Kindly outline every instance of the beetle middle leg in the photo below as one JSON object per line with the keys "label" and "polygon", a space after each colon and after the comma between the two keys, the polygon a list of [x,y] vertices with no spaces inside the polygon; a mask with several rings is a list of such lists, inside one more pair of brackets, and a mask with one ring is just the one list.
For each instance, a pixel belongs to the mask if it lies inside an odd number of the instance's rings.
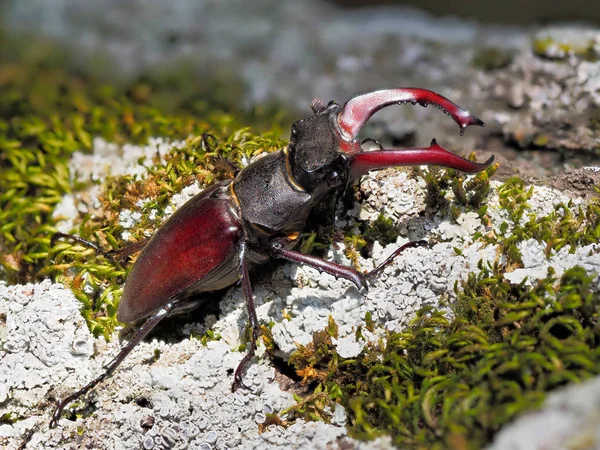
{"label": "beetle middle leg", "polygon": [[105,371],[99,376],[77,391],[60,401],[53,413],[49,428],[55,428],[59,421],[66,406],[75,400],[89,392],[99,384],[110,376],[133,349],[137,345],[155,328],[157,324],[170,315],[176,306],[176,302],[169,302],[152,315],[146,321],[136,332],[129,342],[123,346],[119,353],[105,367]]}
{"label": "beetle middle leg", "polygon": [[[408,242],[399,248],[374,270],[364,274],[354,269],[310,255],[295,251],[285,249],[286,238],[280,238],[272,241],[269,252],[271,256],[307,265],[337,277],[346,279],[352,282],[360,289],[366,286],[366,279],[377,274],[395,258],[406,249],[427,244],[427,241],[420,241]],[[242,288],[246,302],[250,326],[252,332],[250,348],[237,367],[234,374],[234,381],[232,387],[232,393],[240,387],[249,388],[243,382],[243,373],[247,365],[254,355],[256,350],[259,331],[258,322],[249,275],[246,254],[246,242],[241,242],[240,247],[240,256],[239,269]]]}

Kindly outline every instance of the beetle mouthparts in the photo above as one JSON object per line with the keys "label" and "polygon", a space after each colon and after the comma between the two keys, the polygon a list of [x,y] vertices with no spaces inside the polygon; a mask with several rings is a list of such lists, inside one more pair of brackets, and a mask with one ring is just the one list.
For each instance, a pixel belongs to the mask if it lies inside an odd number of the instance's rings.
{"label": "beetle mouthparts", "polygon": [[382,148],[381,150],[361,152],[353,158],[350,167],[351,174],[350,178],[354,180],[372,170],[377,170],[397,166],[434,165],[454,169],[466,173],[476,173],[486,169],[494,162],[494,156],[492,156],[486,161],[482,163],[478,163],[459,156],[446,150],[437,144],[437,140],[433,139],[429,147],[423,148],[391,149]]}
{"label": "beetle mouthparts", "polygon": [[351,99],[345,103],[338,117],[338,122],[345,139],[353,141],[370,117],[382,108],[395,104],[404,104],[409,103],[416,105],[426,106],[430,104],[442,110],[448,115],[460,126],[461,136],[469,125],[484,126],[484,121],[464,110],[448,99],[432,91],[418,88],[398,88],[375,91],[371,93],[360,95]]}

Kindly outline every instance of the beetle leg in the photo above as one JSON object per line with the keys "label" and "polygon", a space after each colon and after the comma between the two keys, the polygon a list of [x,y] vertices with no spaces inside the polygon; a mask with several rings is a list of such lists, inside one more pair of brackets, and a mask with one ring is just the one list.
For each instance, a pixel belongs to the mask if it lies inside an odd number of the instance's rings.
{"label": "beetle leg", "polygon": [[171,302],[161,307],[158,311],[148,318],[144,324],[139,328],[129,342],[120,350],[119,354],[110,361],[105,367],[105,372],[90,382],[82,388],[64,399],[59,403],[53,413],[50,423],[50,428],[55,428],[62,415],[63,411],[68,404],[87,393],[110,376],[133,349],[137,345],[141,342],[156,325],[162,320],[170,315],[177,302]]}
{"label": "beetle leg", "polygon": [[477,173],[489,167],[494,162],[494,155],[482,163],[477,163],[461,157],[444,149],[438,145],[434,138],[429,147],[424,148],[400,149],[385,149],[377,151],[369,151],[361,152],[352,159],[350,166],[350,178],[354,180],[372,170],[377,170],[397,166],[424,165],[433,165],[445,167],[457,170],[466,173]]}
{"label": "beetle leg", "polygon": [[307,265],[316,269],[322,272],[328,273],[334,276],[348,280],[352,282],[360,289],[367,286],[366,284],[365,275],[352,268],[348,267],[310,255],[305,254],[300,252],[286,249],[284,245],[286,238],[279,238],[272,241],[269,250],[269,254],[275,258],[284,259],[289,261]]}
{"label": "beetle leg", "polygon": [[288,250],[283,246],[285,239],[277,239],[272,242],[270,254],[276,258],[285,259],[289,261],[307,265],[320,271],[328,273],[336,277],[347,279],[352,282],[360,289],[366,286],[366,281],[371,278],[375,277],[398,256],[406,249],[411,248],[429,245],[426,240],[413,241],[406,243],[397,249],[380,264],[372,270],[365,273],[361,273],[352,268],[296,251]]}
{"label": "beetle leg", "polygon": [[255,307],[249,275],[247,259],[245,255],[246,249],[246,242],[241,243],[239,270],[242,288],[246,303],[249,321],[250,326],[252,330],[251,343],[250,349],[238,365],[234,374],[234,381],[232,387],[232,392],[234,392],[240,387],[247,389],[250,388],[243,383],[243,373],[245,368],[254,355],[257,347],[257,341],[259,330],[258,323],[258,319]]}
{"label": "beetle leg", "polygon": [[408,242],[401,246],[397,249],[381,263],[377,267],[370,271],[365,275],[368,277],[375,277],[398,256],[405,250],[409,248],[413,248],[421,246],[427,246],[428,242],[425,240],[420,240],[418,241],[412,241]]}

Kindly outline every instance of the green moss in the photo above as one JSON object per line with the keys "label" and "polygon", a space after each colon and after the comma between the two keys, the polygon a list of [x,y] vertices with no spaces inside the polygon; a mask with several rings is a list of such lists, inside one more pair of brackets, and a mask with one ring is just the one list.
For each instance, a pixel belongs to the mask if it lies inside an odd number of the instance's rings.
{"label": "green moss", "polygon": [[[443,169],[433,166],[426,170],[414,169],[415,174],[423,178],[426,183],[426,195],[425,200],[427,208],[434,211],[448,211],[455,220],[462,212],[475,211],[483,218],[487,210],[484,202],[490,190],[489,178],[496,172],[499,165],[496,163],[474,176],[465,178],[465,175],[458,171],[451,169]],[[451,189],[454,195],[452,204],[446,196]],[[468,158],[474,161],[476,156],[472,153]]]}
{"label": "green moss", "polygon": [[550,137],[548,135],[544,134],[538,134],[533,141],[533,145],[537,147],[546,147],[550,141]]}
{"label": "green moss", "polygon": [[553,211],[544,217],[540,217],[531,211],[530,200],[534,194],[533,185],[527,188],[524,182],[518,178],[510,178],[498,188],[500,206],[508,213],[509,219],[500,225],[498,233],[491,233],[484,235],[476,235],[475,238],[481,238],[484,242],[498,246],[498,255],[506,255],[508,268],[514,268],[522,265],[521,254],[517,244],[530,239],[535,239],[546,246],[546,254],[549,255],[567,246],[573,251],[576,247],[595,243],[600,240],[600,198],[596,197],[583,205],[575,206],[571,199],[567,204],[561,203],[555,206]]}
{"label": "green moss", "polygon": [[203,346],[207,346],[209,342],[214,341],[218,341],[222,339],[222,336],[218,333],[213,330],[209,329],[201,336],[199,336],[199,339]]}
{"label": "green moss", "polygon": [[[451,303],[442,300],[438,307],[423,308],[404,333],[384,332],[385,338],[368,346],[357,358],[345,359],[338,355],[327,331],[315,333],[312,344],[300,347],[290,360],[305,383],[319,386],[319,404],[330,410],[335,402],[343,404],[349,412],[350,428],[352,436],[368,440],[383,434],[391,435],[396,446],[403,448],[483,448],[499,429],[523,412],[539,406],[549,392],[561,386],[600,374],[600,293],[593,289],[598,274],[588,274],[580,267],[571,268],[558,281],[552,270],[532,287],[510,284],[503,275],[519,265],[521,257],[517,244],[531,238],[547,243],[547,255],[566,246],[575,247],[597,242],[600,237],[600,200],[595,198],[583,205],[560,204],[544,218],[534,214],[529,204],[535,191],[518,178],[511,178],[498,188],[500,208],[506,211],[508,218],[497,234],[475,235],[484,242],[498,247],[498,256],[506,256],[506,264],[486,268],[480,263],[478,274],[471,273],[464,282],[455,286],[456,299]],[[483,201],[489,190],[489,179],[496,167],[465,181],[457,172],[434,169],[421,174],[427,183],[429,208],[444,208],[455,218],[465,210],[476,210],[484,220],[487,211]],[[367,326],[372,332],[376,327],[371,317],[365,317]],[[362,337],[363,326],[356,330],[357,339]],[[311,411],[312,418],[323,414]],[[446,197],[451,188],[454,197]]]}
{"label": "green moss", "polygon": [[400,233],[398,227],[391,218],[387,217],[382,213],[380,213],[376,220],[366,226],[363,235],[363,237],[368,244],[372,244],[376,241],[380,242],[383,245],[387,245],[396,241]]}
{"label": "green moss", "polygon": [[596,42],[592,39],[585,43],[578,43],[562,42],[558,39],[550,37],[541,37],[533,39],[532,46],[532,50],[534,54],[540,57],[559,60],[565,60],[570,55],[574,55],[584,60],[591,62],[597,62],[600,58],[596,46]]}
{"label": "green moss", "polygon": [[590,109],[589,114],[589,120],[588,118],[590,130],[591,129],[595,131],[600,130],[600,108],[596,107]]}
{"label": "green moss", "polygon": [[0,416],[0,425],[6,424],[8,425],[12,425],[23,419],[22,417],[18,417],[15,413],[11,412],[7,412]]}
{"label": "green moss", "polygon": [[303,397],[294,394],[294,398],[296,404],[282,411],[279,416],[286,416],[289,418],[286,422],[279,420],[279,425],[289,425],[294,420],[299,418],[308,421],[321,421],[326,423],[330,422],[331,416],[330,411],[335,404],[328,392],[323,391],[323,385],[319,384],[311,395]]}
{"label": "green moss", "polygon": [[476,68],[486,71],[491,71],[501,69],[507,67],[513,60],[513,54],[508,51],[493,47],[487,47],[477,50],[475,53],[472,60],[472,65]]}
{"label": "green moss", "polygon": [[362,233],[355,231],[353,226],[352,229],[347,231],[343,239],[344,244],[345,246],[344,251],[345,255],[351,262],[353,267],[357,270],[361,271],[359,260],[360,252],[367,244],[367,242],[362,235]]}
{"label": "green moss", "polygon": [[388,332],[384,342],[369,348],[355,359],[345,360],[336,353],[326,332],[316,333],[312,344],[300,348],[292,360],[307,381],[317,381],[330,400],[341,402],[349,411],[351,434],[362,439],[370,439],[383,434],[391,435],[395,444],[402,448],[481,448],[490,442],[496,432],[522,412],[540,404],[548,392],[567,383],[581,381],[600,373],[600,294],[592,289],[594,279],[579,267],[568,270],[559,281],[551,273],[530,289],[523,284],[515,286],[506,281],[497,267],[493,269],[482,267],[479,275],[472,274],[460,289],[456,288],[457,302],[451,306],[454,316],[449,318],[445,309],[423,308],[404,333]]}

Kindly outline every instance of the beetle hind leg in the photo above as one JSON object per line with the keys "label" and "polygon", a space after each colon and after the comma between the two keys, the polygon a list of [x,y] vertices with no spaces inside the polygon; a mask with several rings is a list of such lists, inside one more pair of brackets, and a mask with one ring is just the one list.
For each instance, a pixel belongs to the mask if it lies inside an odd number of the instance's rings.
{"label": "beetle hind leg", "polygon": [[55,428],[59,421],[65,408],[72,402],[86,394],[111,375],[132,350],[136,346],[143,340],[158,323],[171,314],[176,304],[174,301],[161,307],[158,311],[148,318],[144,324],[139,328],[129,342],[121,348],[120,352],[105,366],[105,371],[99,376],[77,391],[60,401],[53,413],[50,423],[50,428]]}

